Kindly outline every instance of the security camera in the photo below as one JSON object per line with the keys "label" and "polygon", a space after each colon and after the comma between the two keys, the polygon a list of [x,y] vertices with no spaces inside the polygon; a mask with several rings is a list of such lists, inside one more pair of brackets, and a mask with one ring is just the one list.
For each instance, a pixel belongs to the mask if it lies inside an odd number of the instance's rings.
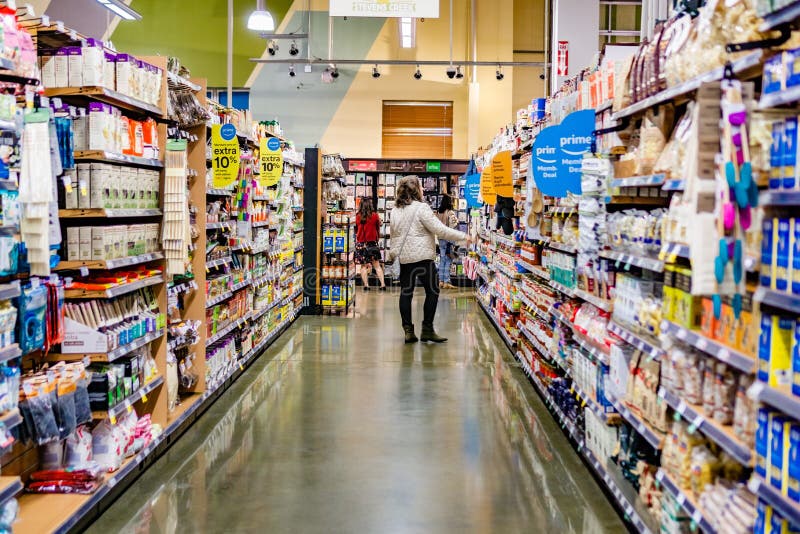
{"label": "security camera", "polygon": [[296,75],[294,64],[289,67],[289,76],[291,77],[295,77]]}
{"label": "security camera", "polygon": [[539,75],[539,79],[543,80],[545,79],[545,75],[546,74],[542,73]]}
{"label": "security camera", "polygon": [[456,78],[458,79],[462,79],[463,77],[464,76],[460,66],[459,65],[456,69]]}
{"label": "security camera", "polygon": [[295,42],[293,40],[290,47],[289,53],[291,56],[295,56],[299,54],[299,50]]}
{"label": "security camera", "polygon": [[500,81],[504,79],[504,75],[502,71],[502,67],[498,67],[498,68],[496,71],[496,78],[499,82]]}
{"label": "security camera", "polygon": [[454,79],[456,75],[456,69],[455,67],[451,65],[446,69],[446,73],[449,79]]}
{"label": "security camera", "polygon": [[277,52],[279,49],[279,47],[277,43],[273,41],[269,41],[271,42],[268,45],[268,52],[271,56],[275,56]]}
{"label": "security camera", "polygon": [[422,78],[422,74],[419,68],[418,66],[413,76],[416,80],[418,80]]}
{"label": "security camera", "polygon": [[378,78],[382,75],[381,74],[377,66],[377,65],[373,67],[372,73],[372,77],[377,79]]}
{"label": "security camera", "polygon": [[334,66],[333,67],[331,71],[331,76],[335,79],[339,77],[339,74],[338,67]]}

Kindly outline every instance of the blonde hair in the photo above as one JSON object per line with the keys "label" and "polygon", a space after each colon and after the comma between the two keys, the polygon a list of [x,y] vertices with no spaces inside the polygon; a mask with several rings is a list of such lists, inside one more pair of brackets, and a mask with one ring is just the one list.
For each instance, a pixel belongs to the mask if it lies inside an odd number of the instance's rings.
{"label": "blonde hair", "polygon": [[395,206],[398,207],[404,207],[409,205],[414,201],[422,201],[421,184],[418,176],[414,175],[409,175],[400,179],[397,184]]}

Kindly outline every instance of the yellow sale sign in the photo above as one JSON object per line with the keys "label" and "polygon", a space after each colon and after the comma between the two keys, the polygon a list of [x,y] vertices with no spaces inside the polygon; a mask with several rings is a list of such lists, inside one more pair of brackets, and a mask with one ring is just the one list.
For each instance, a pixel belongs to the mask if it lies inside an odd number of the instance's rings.
{"label": "yellow sale sign", "polygon": [[494,183],[494,190],[496,194],[504,197],[513,197],[513,186],[512,160],[510,151],[503,151],[494,156],[491,163],[493,183]]}
{"label": "yellow sale sign", "polygon": [[492,165],[490,164],[483,169],[481,176],[481,196],[484,204],[495,205],[496,203],[496,193],[494,189],[494,183],[492,173]]}
{"label": "yellow sale sign", "polygon": [[240,149],[238,140],[236,134],[236,129],[232,124],[212,125],[212,167],[213,175],[212,184],[214,188],[224,188],[229,186],[237,180],[239,172],[240,162]]}

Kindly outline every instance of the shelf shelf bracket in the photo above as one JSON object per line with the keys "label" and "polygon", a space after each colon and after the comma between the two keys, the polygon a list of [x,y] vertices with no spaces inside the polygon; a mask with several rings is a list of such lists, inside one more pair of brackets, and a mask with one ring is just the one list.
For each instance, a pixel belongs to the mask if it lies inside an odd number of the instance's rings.
{"label": "shelf shelf bracket", "polygon": [[788,41],[791,36],[791,29],[789,24],[784,24],[775,28],[775,31],[780,32],[778,36],[768,38],[761,40],[739,43],[730,43],[726,45],[726,51],[730,53],[776,47],[781,45]]}

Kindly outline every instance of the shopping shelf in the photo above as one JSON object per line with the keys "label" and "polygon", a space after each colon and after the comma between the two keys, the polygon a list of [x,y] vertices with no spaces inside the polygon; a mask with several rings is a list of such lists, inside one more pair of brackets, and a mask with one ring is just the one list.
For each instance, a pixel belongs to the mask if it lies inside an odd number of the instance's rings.
{"label": "shopping shelf", "polygon": [[20,410],[16,408],[6,412],[0,416],[0,421],[5,427],[7,431],[13,428],[22,423],[23,419],[19,411]]}
{"label": "shopping shelf", "polygon": [[[622,109],[612,115],[612,120],[618,120],[639,113],[663,103],[684,97],[698,89],[702,84],[723,79],[726,68],[721,66],[677,85],[666,89]],[[755,51],[731,62],[731,69],[734,74],[744,73],[760,66],[764,53],[763,51]]]}
{"label": "shopping shelf", "polygon": [[90,161],[105,162],[115,164],[126,164],[140,167],[155,168],[159,169],[165,166],[160,160],[120,154],[106,151],[94,150],[88,150],[86,151],[74,151],[74,158],[76,162],[83,161]]}
{"label": "shopping shelf", "polygon": [[208,271],[209,269],[225,265],[231,263],[233,260],[232,256],[228,255],[228,256],[223,257],[212,260],[206,261],[206,270]]}
{"label": "shopping shelf", "polygon": [[63,261],[59,262],[53,271],[73,270],[77,270],[84,268],[91,270],[106,270],[137,265],[157,260],[164,259],[163,252],[154,252],[145,254],[106,260]]}
{"label": "shopping shelf", "polygon": [[660,347],[657,341],[648,337],[637,334],[633,332],[626,327],[614,321],[610,321],[608,325],[609,330],[629,344],[647,354],[653,359],[658,360],[665,355],[665,351]]}
{"label": "shopping shelf", "polygon": [[577,253],[576,247],[552,241],[551,241],[546,245],[550,248],[558,250],[562,252],[574,254]]}
{"label": "shopping shelf", "polygon": [[612,179],[609,186],[613,188],[647,186],[658,186],[664,184],[667,175],[663,174],[657,174],[637,176],[625,178],[620,178]]}
{"label": "shopping shelf", "polygon": [[592,304],[598,308],[602,310],[607,312],[611,312],[613,308],[613,301],[597,297],[583,290],[575,289],[574,292],[575,296],[583,300]]}
{"label": "shopping shelf", "polygon": [[667,191],[684,191],[686,181],[683,179],[671,179],[666,181],[662,187],[662,190]]}
{"label": "shopping shelf", "polygon": [[555,289],[568,296],[573,297],[575,296],[575,290],[567,287],[555,281],[550,280],[550,285]]}
{"label": "shopping shelf", "polygon": [[46,88],[43,95],[52,98],[77,99],[88,99],[105,103],[134,112],[151,115],[161,116],[162,112],[160,107],[108,88],[97,86],[87,86],[83,87],[68,87]]}
{"label": "shopping shelf", "polygon": [[632,265],[652,271],[657,272],[663,272],[664,268],[664,262],[658,259],[612,250],[603,250],[599,252],[599,256],[616,261],[616,265],[623,264],[626,266]]}
{"label": "shopping shelf", "polygon": [[82,209],[58,209],[59,218],[69,219],[74,218],[128,218],[161,216],[163,212],[159,209],[122,209],[88,208]]}
{"label": "shopping shelf", "polygon": [[644,421],[638,416],[622,401],[614,399],[612,402],[615,408],[622,418],[626,420],[634,429],[638,433],[657,450],[661,450],[663,443],[664,435],[651,427],[648,423]]}
{"label": "shopping shelf", "polygon": [[572,388],[571,388],[575,395],[600,419],[607,424],[616,424],[620,422],[620,417],[618,413],[610,412],[606,412],[604,408],[599,403],[593,399],[586,393],[573,381]]}
{"label": "shopping shelf", "polygon": [[793,501],[783,494],[780,490],[773,487],[765,480],[756,474],[753,474],[748,482],[748,489],[754,494],[765,501],[779,512],[791,525],[800,525],[800,504]]}
{"label": "shopping shelf", "polygon": [[689,259],[690,250],[687,245],[676,243],[668,243],[663,245],[659,253],[658,259],[667,263],[674,263],[679,258]]}
{"label": "shopping shelf", "polygon": [[3,507],[7,501],[19,494],[24,488],[24,486],[19,476],[0,476],[0,507]]}
{"label": "shopping shelf", "polygon": [[759,196],[759,206],[794,207],[800,206],[800,191],[773,191],[771,190],[762,192]]}
{"label": "shopping shelf", "polygon": [[80,353],[76,354],[50,353],[46,354],[46,359],[51,362],[66,361],[77,361],[87,359],[94,363],[108,363],[113,362],[129,354],[135,350],[143,346],[164,336],[165,329],[161,328],[136,339],[129,343],[121,345],[106,353]]}
{"label": "shopping shelf", "polygon": [[525,259],[519,258],[516,261],[517,265],[520,266],[527,271],[537,276],[546,280],[550,279],[548,272],[540,266],[536,266],[528,263]]}
{"label": "shopping shelf", "polygon": [[149,277],[122,284],[103,290],[66,289],[63,296],[68,299],[98,299],[118,297],[151,286],[163,283],[165,279],[160,275]]}
{"label": "shopping shelf", "polygon": [[716,532],[715,528],[709,521],[696,501],[679,487],[661,468],[656,472],[656,479],[660,485],[670,493],[687,513],[692,520],[703,532],[710,533]]}
{"label": "shopping shelf", "polygon": [[716,443],[732,456],[736,460],[746,467],[751,465],[753,461],[751,447],[741,442],[734,434],[731,426],[725,426],[712,419],[707,418],[701,407],[688,404],[672,392],[660,386],[658,396],[662,399],[678,414],[690,424],[689,431],[698,430],[708,438]]}
{"label": "shopping shelf", "polygon": [[662,333],[672,336],[680,341],[690,345],[699,350],[712,356],[722,362],[728,364],[745,373],[753,373],[755,369],[755,360],[747,355],[730,348],[695,331],[691,331],[668,320],[662,320],[660,327]]}
{"label": "shopping shelf", "polygon": [[163,376],[158,376],[141,387],[124,400],[107,410],[93,411],[92,415],[95,420],[108,419],[112,424],[116,424],[118,418],[126,412],[131,413],[133,410],[133,403],[140,401],[147,402],[147,395],[163,384],[164,380]]}
{"label": "shopping shelf", "polygon": [[194,279],[175,285],[168,287],[168,295],[177,295],[183,293],[187,293],[194,290],[198,290],[198,285]]}
{"label": "shopping shelf", "polygon": [[764,287],[758,287],[754,294],[753,300],[757,302],[795,313],[800,315],[800,295],[795,295],[788,293],[768,289]]}
{"label": "shopping shelf", "polygon": [[793,395],[791,386],[770,386],[760,381],[756,381],[751,388],[748,394],[756,398],[761,402],[769,405],[783,413],[792,417],[797,420],[800,420],[800,396]]}
{"label": "shopping shelf", "polygon": [[21,293],[21,287],[19,281],[15,281],[7,284],[0,284],[0,300],[6,300],[18,297]]}
{"label": "shopping shelf", "polygon": [[245,316],[246,317],[239,318],[233,321],[224,327],[220,329],[213,335],[206,340],[206,345],[207,347],[215,343],[234,330],[244,325],[247,321],[249,317]]}

